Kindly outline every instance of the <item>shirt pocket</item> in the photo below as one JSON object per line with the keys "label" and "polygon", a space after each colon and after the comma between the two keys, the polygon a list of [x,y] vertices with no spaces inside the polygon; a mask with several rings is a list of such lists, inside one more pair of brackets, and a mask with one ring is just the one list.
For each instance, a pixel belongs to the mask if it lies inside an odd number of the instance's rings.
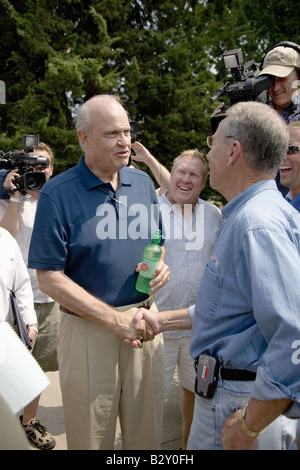
{"label": "shirt pocket", "polygon": [[199,311],[202,316],[212,323],[215,319],[215,315],[219,305],[222,291],[223,287],[223,277],[213,272],[206,266],[201,282],[200,287],[198,292],[197,303],[200,307]]}

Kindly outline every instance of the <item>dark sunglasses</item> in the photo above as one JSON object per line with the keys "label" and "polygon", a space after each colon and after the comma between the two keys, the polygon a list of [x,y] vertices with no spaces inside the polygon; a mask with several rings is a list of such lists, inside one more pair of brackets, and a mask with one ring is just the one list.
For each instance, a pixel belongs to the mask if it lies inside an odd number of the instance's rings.
{"label": "dark sunglasses", "polygon": [[288,147],[287,154],[295,154],[299,152],[300,150],[300,146],[293,145],[289,145]]}

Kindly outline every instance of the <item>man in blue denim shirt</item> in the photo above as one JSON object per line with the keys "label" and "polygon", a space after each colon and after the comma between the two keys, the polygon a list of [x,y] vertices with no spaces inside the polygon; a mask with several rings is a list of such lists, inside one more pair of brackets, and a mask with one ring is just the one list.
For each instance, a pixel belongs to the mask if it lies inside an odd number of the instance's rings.
{"label": "man in blue denim shirt", "polygon": [[222,211],[223,221],[215,246],[202,278],[195,306],[189,309],[189,317],[186,309],[161,313],[155,317],[149,312],[143,311],[143,316],[156,332],[192,326],[191,343],[191,355],[196,360],[202,355],[209,355],[219,363],[218,385],[212,398],[204,398],[196,395],[194,416],[188,444],[188,449],[287,449],[292,447],[296,439],[297,423],[300,416],[300,269],[300,214],[281,196],[273,179],[285,155],[288,144],[288,128],[280,116],[267,105],[253,102],[236,104],[227,110],[227,116],[220,124],[214,136],[207,140],[212,149],[207,156],[210,164],[210,186],[217,190],[229,201]]}

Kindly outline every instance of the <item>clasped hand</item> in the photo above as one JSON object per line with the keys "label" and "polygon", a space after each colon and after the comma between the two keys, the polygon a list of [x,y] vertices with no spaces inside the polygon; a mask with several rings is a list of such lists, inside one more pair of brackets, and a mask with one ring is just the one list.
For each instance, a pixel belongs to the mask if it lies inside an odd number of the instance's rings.
{"label": "clasped hand", "polygon": [[[158,264],[157,267],[153,273],[154,277],[150,282],[149,284],[151,292],[154,293],[164,286],[168,281],[170,276],[169,269],[165,262],[161,259]],[[142,263],[139,263],[136,269],[137,272],[139,272]]]}
{"label": "clasped hand", "polygon": [[141,348],[144,342],[153,340],[155,336],[161,332],[161,329],[158,312],[156,312],[143,308],[139,308],[133,317],[132,322],[134,328],[138,337],[139,338],[134,339],[122,338],[124,342],[130,345],[134,348]]}
{"label": "clasped hand", "polygon": [[[125,334],[119,334],[122,340],[135,348],[141,348],[144,342],[153,340],[156,334],[160,333],[156,313],[143,308],[131,309],[126,312],[130,315],[132,310],[134,310],[132,320],[130,323],[130,329],[132,329]],[[169,279],[169,269],[162,258],[157,267],[153,273],[154,277],[150,283],[150,287],[153,294],[167,283]],[[141,263],[140,262],[136,269],[137,273],[139,271]],[[132,338],[133,335],[132,328],[134,328],[135,338]]]}

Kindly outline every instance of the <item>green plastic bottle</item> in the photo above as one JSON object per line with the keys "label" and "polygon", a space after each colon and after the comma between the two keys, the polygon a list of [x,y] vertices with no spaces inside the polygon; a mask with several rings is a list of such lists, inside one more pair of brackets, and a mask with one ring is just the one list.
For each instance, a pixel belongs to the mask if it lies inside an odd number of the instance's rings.
{"label": "green plastic bottle", "polygon": [[149,283],[153,278],[153,273],[157,266],[161,258],[162,250],[159,244],[161,239],[161,232],[158,228],[154,234],[152,238],[152,242],[144,248],[143,257],[141,267],[138,276],[136,284],[136,289],[140,292],[151,294]]}

